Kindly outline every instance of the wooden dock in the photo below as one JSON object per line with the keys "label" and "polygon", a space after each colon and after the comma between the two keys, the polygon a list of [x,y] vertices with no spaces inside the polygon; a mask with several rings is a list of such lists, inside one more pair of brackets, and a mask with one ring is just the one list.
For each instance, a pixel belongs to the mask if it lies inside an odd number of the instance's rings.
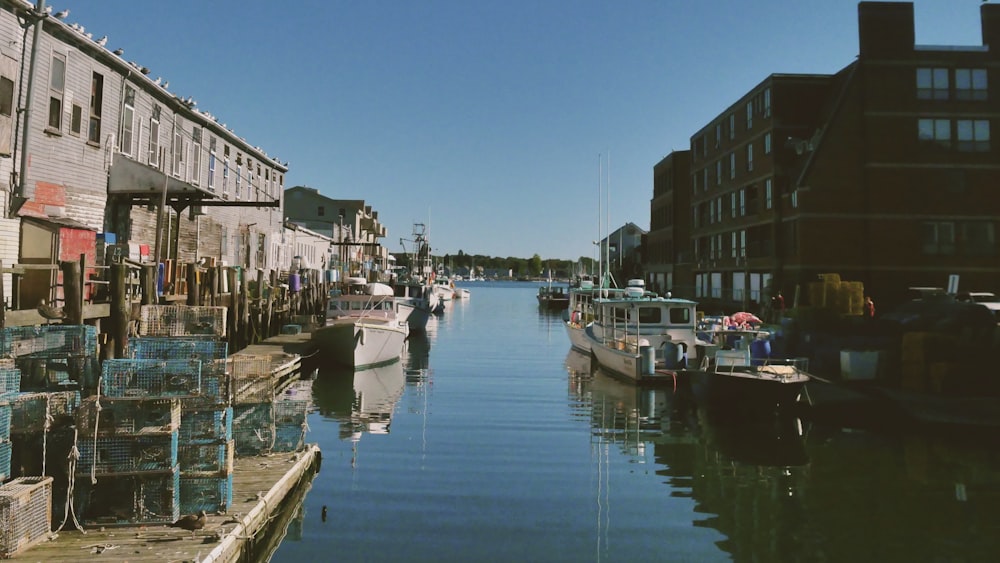
{"label": "wooden dock", "polygon": [[[237,458],[234,469],[233,505],[227,514],[209,514],[205,528],[194,533],[165,526],[142,526],[87,529],[85,533],[75,530],[71,521],[50,541],[41,543],[12,558],[16,560],[46,562],[64,562],[87,560],[107,562],[228,562],[237,561],[244,550],[253,546],[269,525],[281,523],[274,519],[282,507],[283,501],[302,486],[308,487],[319,467],[322,456],[317,445],[307,445],[303,451],[265,456]],[[54,528],[62,521],[62,510],[53,510]]]}
{"label": "wooden dock", "polygon": [[302,332],[298,334],[282,334],[271,337],[259,343],[250,345],[230,356],[248,355],[253,356],[269,356],[271,360],[272,375],[277,379],[276,388],[281,390],[301,374],[303,361],[313,356],[317,350],[316,343],[311,340],[311,332]]}

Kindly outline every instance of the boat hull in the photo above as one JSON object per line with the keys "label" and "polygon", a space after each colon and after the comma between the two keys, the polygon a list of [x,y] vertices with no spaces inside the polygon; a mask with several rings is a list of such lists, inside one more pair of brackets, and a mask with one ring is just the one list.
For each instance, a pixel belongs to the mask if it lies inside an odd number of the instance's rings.
{"label": "boat hull", "polygon": [[566,329],[572,348],[584,353],[589,353],[591,348],[589,340],[586,333],[585,327],[570,321],[565,321]]}
{"label": "boat hull", "polygon": [[396,298],[397,306],[397,317],[407,323],[410,331],[425,331],[429,318],[432,313],[429,305],[425,300],[410,298]]}
{"label": "boat hull", "polygon": [[737,372],[732,373],[709,370],[687,370],[682,373],[690,381],[691,389],[695,397],[716,413],[749,414],[772,415],[777,413],[790,411],[797,402],[808,377],[801,375],[786,379],[766,377]]}
{"label": "boat hull", "polygon": [[316,341],[321,354],[330,361],[340,366],[352,368],[356,370],[390,364],[399,361],[408,331],[397,323],[357,321],[345,321],[331,323],[315,331],[312,338]]}

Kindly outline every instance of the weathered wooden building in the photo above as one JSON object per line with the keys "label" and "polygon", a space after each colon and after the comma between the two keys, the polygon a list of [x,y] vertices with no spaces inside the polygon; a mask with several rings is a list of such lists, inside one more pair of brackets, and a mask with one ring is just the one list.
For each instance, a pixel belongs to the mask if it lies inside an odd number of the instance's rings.
{"label": "weathered wooden building", "polygon": [[317,189],[305,186],[295,186],[285,191],[284,212],[290,222],[302,225],[311,230],[332,237],[335,248],[334,259],[348,266],[353,263],[365,273],[379,273],[387,271],[389,252],[380,242],[387,234],[387,228],[379,221],[378,212],[362,200],[333,199],[319,193]]}
{"label": "weathered wooden building", "polygon": [[[239,136],[189,98],[173,93],[147,68],[112,51],[90,31],[39,8],[45,5],[16,0],[0,0],[0,154],[0,174],[11,181],[0,197],[5,212],[0,220],[0,259],[6,264],[22,261],[20,238],[27,234],[25,217],[74,222],[97,233],[97,240],[124,245],[146,244],[150,261],[192,262],[204,258],[249,268],[271,269],[290,259],[288,247],[282,242],[283,217],[281,204],[287,165]],[[18,305],[18,295],[10,275],[4,275],[4,292]]]}

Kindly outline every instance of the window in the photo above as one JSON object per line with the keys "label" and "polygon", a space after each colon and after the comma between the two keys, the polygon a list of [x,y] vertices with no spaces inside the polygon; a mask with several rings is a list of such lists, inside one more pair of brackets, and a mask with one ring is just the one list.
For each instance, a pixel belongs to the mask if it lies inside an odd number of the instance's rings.
{"label": "window", "polygon": [[730,215],[733,219],[737,217],[737,197],[735,191],[730,194]]}
{"label": "window", "polygon": [[708,189],[708,172],[707,170],[703,170],[701,171],[702,179],[702,187],[703,191],[707,191]]}
{"label": "window", "polygon": [[916,78],[917,98],[924,100],[947,100],[949,96],[949,73],[947,68],[918,68],[916,72]]}
{"label": "window", "polygon": [[722,161],[720,160],[716,162],[716,184],[721,186],[722,178]]}
{"label": "window", "polygon": [[797,208],[798,206],[798,202],[797,197],[798,193],[797,189],[791,192],[790,203],[792,208]]}
{"label": "window", "polygon": [[737,258],[737,232],[733,231],[731,234],[731,258]]}
{"label": "window", "polygon": [[735,179],[736,175],[736,160],[735,153],[730,153],[730,179]]}
{"label": "window", "polygon": [[763,93],[763,115],[766,119],[771,116],[771,92],[770,88],[766,88]]}
{"label": "window", "polygon": [[722,221],[723,213],[723,200],[721,196],[716,199],[717,217],[717,221],[720,222]]}
{"label": "window", "polygon": [[972,221],[961,224],[962,238],[964,245],[964,250],[966,254],[975,255],[992,255],[996,252],[994,224],[989,221]]}
{"label": "window", "polygon": [[191,178],[191,182],[195,185],[199,185],[201,178],[201,163],[202,141],[202,128],[198,127],[195,127],[192,132],[192,155]]}
{"label": "window", "polygon": [[82,106],[73,103],[71,117],[70,133],[76,136],[80,136],[82,129]]}
{"label": "window", "polygon": [[9,78],[3,75],[0,79],[0,115],[10,118],[12,117],[14,82]]}
{"label": "window", "polygon": [[215,192],[215,176],[216,162],[217,140],[214,136],[210,136],[209,143],[209,152],[208,175],[207,184],[208,188],[211,192]]}
{"label": "window", "polygon": [[752,143],[748,143],[746,147],[746,161],[747,171],[753,171],[753,147]]}
{"label": "window", "polygon": [[764,154],[771,154],[771,149],[772,137],[770,131],[764,135]]}
{"label": "window", "polygon": [[746,230],[741,230],[739,233],[739,254],[742,258],[747,256],[746,248],[747,250],[747,241]]}
{"label": "window", "polygon": [[90,110],[90,114],[88,134],[88,142],[100,145],[101,135],[101,121],[103,102],[103,76],[97,73],[93,73],[91,87]]}
{"label": "window", "polygon": [[135,112],[135,90],[129,86],[125,86],[121,124],[120,145],[119,150],[124,154],[131,156],[133,149],[133,135]]}
{"label": "window", "polygon": [[174,135],[171,149],[173,156],[173,176],[184,179],[185,158],[184,160],[186,145],[182,132],[182,127],[177,123]]}
{"label": "window", "polygon": [[732,140],[735,138],[735,112],[734,114],[730,114],[729,119],[729,139]]}
{"label": "window", "polygon": [[765,209],[771,209],[773,204],[772,200],[773,202],[772,179],[769,178],[765,180]]}
{"label": "window", "polygon": [[247,176],[246,193],[246,198],[249,202],[253,198],[254,194],[254,165],[253,161],[248,159],[247,171],[248,177]]}
{"label": "window", "polygon": [[739,216],[746,216],[746,188],[741,188],[738,193],[739,199]]}
{"label": "window", "polygon": [[987,73],[986,69],[955,69],[955,97],[959,100],[971,100],[984,101],[988,99]]}
{"label": "window", "polygon": [[148,145],[148,164],[157,168],[160,166],[159,157],[159,130],[161,110],[160,105],[153,105],[150,121],[150,133]]}
{"label": "window", "polygon": [[937,255],[951,255],[955,253],[955,225],[951,222],[924,222],[922,229],[922,237],[923,251],[926,254]]}
{"label": "window", "polygon": [[224,158],[223,181],[222,193],[224,198],[228,200],[228,185],[230,166],[229,155],[230,157],[230,148],[228,145],[224,145]]}
{"label": "window", "polygon": [[926,118],[918,120],[918,139],[922,142],[936,143],[949,148],[951,144],[951,136],[950,121],[947,119],[932,119]]}
{"label": "window", "polygon": [[718,148],[720,147],[722,138],[722,127],[721,123],[717,123],[715,127],[715,147]]}
{"label": "window", "polygon": [[746,126],[747,130],[752,129],[753,125],[753,101],[748,101],[746,107]]}
{"label": "window", "polygon": [[322,206],[318,206],[317,213],[318,216],[321,217],[325,216],[325,206],[320,205]]}
{"label": "window", "polygon": [[54,53],[52,59],[50,71],[49,110],[47,128],[56,132],[61,132],[63,105],[65,83],[66,63],[66,58],[65,54],[59,53]]}
{"label": "window", "polygon": [[984,152],[990,150],[990,134],[989,121],[985,120],[956,120],[956,126],[957,150],[969,152]]}
{"label": "window", "polygon": [[237,153],[236,162],[236,169],[235,186],[234,191],[236,199],[242,199],[242,194],[241,190],[242,186],[242,155],[239,153]]}

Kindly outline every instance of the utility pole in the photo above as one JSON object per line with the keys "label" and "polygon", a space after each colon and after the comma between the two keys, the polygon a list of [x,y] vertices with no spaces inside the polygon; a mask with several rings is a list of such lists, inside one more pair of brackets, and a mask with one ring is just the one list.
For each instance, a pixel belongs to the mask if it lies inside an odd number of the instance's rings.
{"label": "utility pole", "polygon": [[43,21],[47,15],[45,11],[45,0],[37,0],[35,12],[32,16],[34,23],[27,81],[24,107],[18,109],[24,113],[21,149],[21,158],[19,176],[10,199],[8,214],[9,218],[16,217],[18,212],[26,201],[25,190],[28,166],[30,160],[29,141],[31,128],[32,102],[34,77],[36,73],[37,52],[42,33]]}

